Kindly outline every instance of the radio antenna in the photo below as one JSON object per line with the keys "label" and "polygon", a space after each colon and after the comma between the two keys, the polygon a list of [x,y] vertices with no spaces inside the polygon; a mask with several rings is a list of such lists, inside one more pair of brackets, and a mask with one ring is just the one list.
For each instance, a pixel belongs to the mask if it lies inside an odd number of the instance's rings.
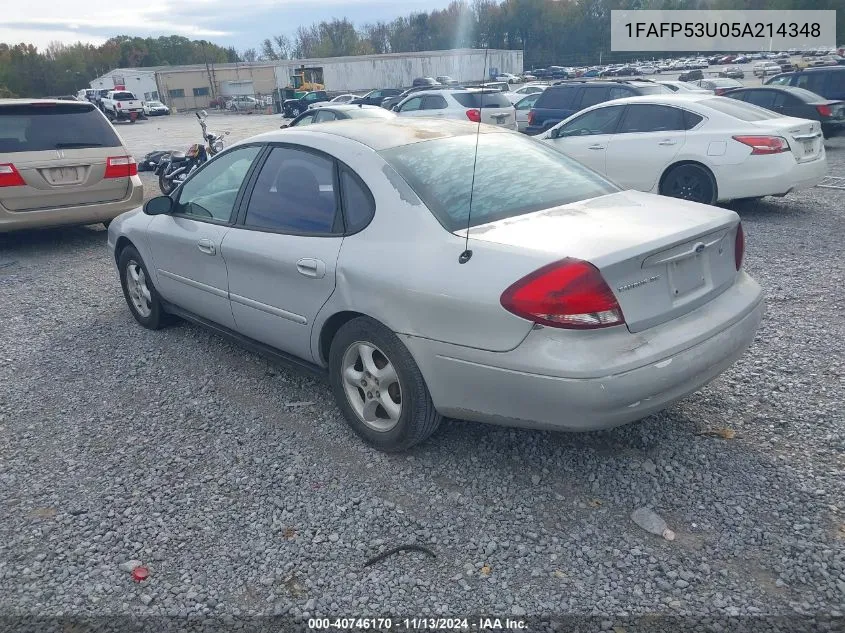
{"label": "radio antenna", "polygon": [[[481,120],[483,112],[483,99],[485,94],[483,86],[479,95],[479,115],[477,123],[476,139],[474,152],[473,165],[467,222],[465,238],[465,249],[460,255],[458,260],[460,264],[465,264],[472,258],[472,251],[468,249],[469,232],[471,224],[471,215],[477,162]],[[483,73],[486,79],[487,74],[488,48],[485,48],[484,65]],[[482,84],[484,83],[484,79],[482,79]]]}

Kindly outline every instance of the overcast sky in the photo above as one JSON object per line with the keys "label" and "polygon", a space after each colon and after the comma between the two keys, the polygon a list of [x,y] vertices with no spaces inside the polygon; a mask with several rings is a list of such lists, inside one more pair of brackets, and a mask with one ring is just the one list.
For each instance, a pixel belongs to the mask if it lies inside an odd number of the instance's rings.
{"label": "overcast sky", "polygon": [[43,48],[51,41],[70,43],[80,41],[98,44],[115,35],[122,34],[143,36],[181,35],[194,39],[203,38],[225,46],[233,45],[239,50],[259,46],[263,38],[281,33],[291,35],[298,26],[333,17],[348,17],[357,25],[381,19],[386,21],[411,12],[448,6],[448,0],[288,0],[1,0],[0,42],[14,43],[27,42]]}

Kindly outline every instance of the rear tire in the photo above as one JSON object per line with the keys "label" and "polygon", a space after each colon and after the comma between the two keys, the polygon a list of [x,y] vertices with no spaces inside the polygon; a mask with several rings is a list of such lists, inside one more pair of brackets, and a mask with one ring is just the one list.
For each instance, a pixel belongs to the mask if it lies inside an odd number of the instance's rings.
{"label": "rear tire", "polygon": [[661,195],[707,204],[714,204],[717,199],[717,190],[716,183],[711,173],[704,166],[693,163],[687,163],[670,168],[664,175],[660,184],[659,191]]}
{"label": "rear tire", "polygon": [[147,269],[140,255],[134,246],[127,246],[121,253],[118,260],[118,268],[124,296],[131,313],[137,322],[144,327],[153,330],[159,329],[166,324],[167,317]]}
{"label": "rear tire", "polygon": [[409,351],[396,335],[379,323],[367,317],[359,317],[348,322],[339,329],[332,341],[329,356],[329,374],[330,384],[338,405],[351,428],[370,445],[385,452],[403,451],[425,440],[435,431],[442,419],[435,407],[422,375]]}

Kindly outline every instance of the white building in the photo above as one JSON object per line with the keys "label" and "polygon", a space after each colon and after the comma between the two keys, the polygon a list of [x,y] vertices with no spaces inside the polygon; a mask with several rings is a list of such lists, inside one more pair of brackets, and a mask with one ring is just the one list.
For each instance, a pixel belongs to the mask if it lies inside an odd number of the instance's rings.
{"label": "white building", "polygon": [[305,72],[306,80],[324,84],[326,90],[333,93],[353,91],[360,92],[377,88],[401,88],[410,86],[416,77],[450,76],[459,82],[482,82],[497,72],[523,73],[523,51],[514,50],[453,49],[447,50],[309,59],[152,67],[114,70],[92,81],[90,87],[96,89],[126,88],[142,100],[158,99],[179,110],[206,108],[216,98],[238,95],[270,96],[291,85],[291,76]]}
{"label": "white building", "polygon": [[479,82],[489,80],[491,73],[507,72],[519,75],[523,72],[523,52],[519,50],[454,49],[450,50],[384,54],[282,61],[275,62],[277,87],[283,88],[290,83],[290,76],[302,67],[322,70],[323,83],[327,90],[340,92],[365,90],[388,87],[395,88],[410,86],[414,78],[423,77],[450,76],[459,82]]}
{"label": "white building", "polygon": [[141,100],[156,100],[160,98],[156,81],[156,69],[140,68],[129,68],[127,69],[115,69],[90,82],[90,87],[94,89],[124,89],[133,93]]}

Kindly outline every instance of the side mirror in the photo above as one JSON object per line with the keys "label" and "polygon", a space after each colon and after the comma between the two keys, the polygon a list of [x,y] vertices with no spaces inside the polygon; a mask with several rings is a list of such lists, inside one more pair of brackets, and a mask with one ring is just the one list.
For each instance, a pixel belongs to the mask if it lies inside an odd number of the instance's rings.
{"label": "side mirror", "polygon": [[397,105],[395,105],[390,109],[395,112],[399,112],[399,106]]}
{"label": "side mirror", "polygon": [[143,207],[143,211],[145,214],[153,216],[158,215],[166,215],[171,213],[173,209],[173,199],[168,196],[157,196],[147,201]]}
{"label": "side mirror", "polygon": [[202,117],[203,118],[207,118],[208,116],[208,114],[206,110],[202,110],[201,109],[200,114]]}
{"label": "side mirror", "polygon": [[280,126],[280,129],[284,129],[290,127],[290,125],[289,123],[285,123]]}
{"label": "side mirror", "polygon": [[558,128],[552,128],[549,135],[551,139],[556,139],[560,137],[560,129]]}

